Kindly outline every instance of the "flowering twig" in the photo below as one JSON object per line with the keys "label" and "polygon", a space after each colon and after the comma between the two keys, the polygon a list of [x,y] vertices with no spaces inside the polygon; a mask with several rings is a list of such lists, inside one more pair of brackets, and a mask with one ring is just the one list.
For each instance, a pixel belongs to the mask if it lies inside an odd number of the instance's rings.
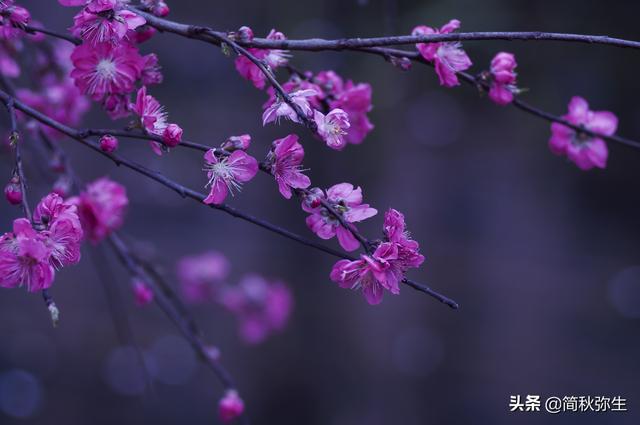
{"label": "flowering twig", "polygon": [[[57,130],[75,140],[112,160],[117,165],[122,165],[159,183],[171,189],[183,197],[202,203],[206,196],[201,193],[180,184],[155,171],[149,169],[135,162],[116,154],[102,151],[97,144],[89,140],[85,132],[67,126],[38,111],[19,101],[15,101],[14,104],[16,108],[45,125]],[[302,237],[288,230],[243,212],[233,207],[224,204],[216,205],[210,203],[210,207],[223,211],[237,218],[247,221],[292,240],[339,258],[353,260],[356,258]],[[424,285],[405,278],[402,282],[415,289],[431,296],[452,308],[458,308],[458,303]],[[6,104],[11,97],[5,91],[0,91],[0,101]]]}
{"label": "flowering twig", "polygon": [[[604,36],[539,32],[482,32],[435,34],[415,36],[400,36],[330,40],[317,39],[295,40],[277,40],[254,38],[250,41],[232,40],[224,33],[207,27],[178,23],[149,14],[137,8],[129,8],[145,18],[148,24],[159,30],[202,41],[219,46],[223,43],[227,43],[237,51],[243,47],[315,51],[324,50],[348,50],[378,55],[387,59],[394,58],[404,58],[431,66],[418,52],[382,47],[394,45],[450,41],[523,40],[544,40],[600,44],[622,47],[640,49],[640,42]],[[589,135],[640,149],[640,142],[613,135],[609,136],[596,133],[570,123],[558,116],[551,114],[515,98],[513,106],[530,114],[551,122],[557,122]],[[263,62],[254,57],[246,56],[258,66],[280,95],[294,110],[307,126],[315,132],[315,124],[308,119],[291,100],[274,78],[272,72],[264,67]],[[456,73],[465,81],[485,91],[489,90],[488,84],[465,72]]]}

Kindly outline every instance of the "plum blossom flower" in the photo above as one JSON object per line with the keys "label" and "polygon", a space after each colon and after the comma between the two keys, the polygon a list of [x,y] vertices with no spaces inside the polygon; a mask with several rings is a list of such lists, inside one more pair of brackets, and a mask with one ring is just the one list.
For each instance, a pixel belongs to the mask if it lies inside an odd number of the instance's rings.
{"label": "plum blossom flower", "polygon": [[226,424],[230,423],[236,419],[241,416],[244,410],[244,403],[235,390],[228,390],[220,401],[218,406],[219,412],[219,416],[222,422]]}
{"label": "plum blossom flower", "polygon": [[[377,210],[363,203],[362,191],[360,187],[356,188],[350,183],[341,183],[333,186],[327,190],[324,199],[332,208],[336,212],[348,223],[355,229],[355,225],[352,224],[369,218],[377,214]],[[312,214],[306,218],[306,225],[320,238],[327,240],[337,236],[340,245],[347,251],[352,251],[358,248],[359,242],[353,235],[351,231],[341,226],[340,221],[324,207],[310,208],[303,202],[303,209]]]}
{"label": "plum blossom flower", "polygon": [[227,258],[222,254],[216,251],[209,251],[199,255],[183,257],[177,264],[177,275],[179,279],[181,292],[186,301],[192,303],[196,303],[210,301],[218,294],[222,285],[229,274],[230,268],[230,264]]}
{"label": "plum blossom flower", "polygon": [[389,209],[385,214],[383,230],[386,238],[379,244],[371,255],[362,254],[358,260],[340,260],[334,266],[329,277],[342,288],[355,289],[361,289],[366,301],[372,305],[379,304],[382,300],[385,289],[393,294],[399,294],[400,289],[399,284],[403,279],[406,271],[410,268],[419,267],[424,261],[424,256],[419,253],[419,244],[411,239],[407,231],[403,215],[395,209]]}
{"label": "plum blossom flower", "polygon": [[322,71],[316,75],[313,81],[322,88],[330,107],[336,109],[340,109],[347,113],[349,120],[349,127],[347,133],[344,137],[348,143],[356,144],[360,144],[369,132],[374,128],[373,124],[369,121],[367,114],[372,108],[372,89],[370,84],[366,83],[360,83],[356,84],[349,79],[346,83],[335,71]]}
{"label": "plum blossom flower", "polygon": [[135,82],[140,76],[144,63],[136,48],[126,43],[122,43],[115,46],[110,43],[103,42],[94,45],[83,44],[75,48],[71,56],[74,68],[70,75],[75,81],[76,86],[84,93],[98,101],[108,94],[126,94],[133,91]]}
{"label": "plum blossom flower", "polygon": [[304,150],[302,146],[298,141],[298,136],[294,134],[290,134],[284,138],[275,140],[272,145],[272,149],[267,157],[270,164],[270,170],[276,181],[280,192],[285,199],[290,199],[292,195],[292,189],[304,189],[310,186],[311,183],[310,178],[303,174],[302,162],[304,158]]}
{"label": "plum blossom flower", "polygon": [[154,297],[153,291],[146,282],[138,278],[134,278],[132,282],[132,287],[136,304],[141,307],[147,305],[153,301]]}
{"label": "plum blossom flower", "polygon": [[70,29],[73,35],[84,40],[89,44],[94,45],[101,43],[109,43],[116,45],[126,38],[128,33],[145,24],[146,20],[141,16],[131,11],[120,8],[118,4],[111,5],[108,1],[106,5],[92,7],[97,2],[92,2],[88,7],[80,11],[74,18],[74,24]]}
{"label": "plum blossom flower", "polygon": [[163,77],[159,63],[157,55],[155,53],[151,53],[142,57],[143,61],[143,65],[140,78],[143,85],[147,85],[158,84],[162,83]]}
{"label": "plum blossom flower", "polygon": [[29,221],[23,217],[13,221],[13,232],[4,234],[0,239],[0,287],[13,288],[24,285],[30,293],[51,287],[55,276],[55,268],[50,264],[51,250],[46,244],[44,236],[34,230]]}
{"label": "plum blossom flower", "polygon": [[229,285],[221,292],[219,302],[231,312],[235,314],[239,321],[239,331],[241,339],[248,344],[257,344],[264,341],[268,336],[274,332],[282,330],[286,324],[293,308],[293,299],[289,289],[284,283],[277,281],[271,282],[258,275],[248,275],[243,278],[238,285]]}
{"label": "plum blossom flower", "polygon": [[344,137],[347,133],[345,130],[349,129],[350,125],[348,114],[341,109],[333,109],[326,115],[317,110],[314,111],[314,120],[317,126],[318,133],[328,146],[334,149],[339,150],[343,149],[346,145],[346,141]]}
{"label": "plum blossom flower", "polygon": [[[418,43],[416,46],[423,58],[433,63],[441,85],[448,87],[453,87],[459,85],[459,81],[456,73],[466,70],[473,64],[459,42],[439,42],[437,43]],[[412,31],[412,35],[417,36],[436,34],[448,34],[460,28],[460,20],[453,19],[439,29],[435,29],[427,26],[418,26]]]}
{"label": "plum blossom flower", "polygon": [[[244,78],[252,82],[255,87],[262,90],[265,86],[266,78],[261,70],[249,59],[245,55],[240,55],[235,61],[236,70]],[[249,48],[248,51],[258,59],[263,60],[267,65],[273,69],[286,65],[290,56],[287,51],[276,49],[265,49]],[[287,38],[282,33],[272,29],[266,38],[270,40],[283,40]],[[250,28],[246,28],[250,31]]]}
{"label": "plum blossom flower", "polygon": [[107,135],[102,136],[99,141],[100,146],[101,150],[108,153],[112,153],[113,152],[117,149],[118,145],[118,139],[115,137],[111,135],[107,134]]}
{"label": "plum blossom flower", "polygon": [[206,204],[214,204],[218,205],[222,203],[230,191],[233,196],[233,190],[240,191],[242,184],[252,179],[256,174],[258,170],[258,164],[256,159],[241,150],[234,151],[229,156],[217,157],[215,149],[211,149],[205,153],[204,157],[205,161],[205,167],[202,171],[206,171],[209,181],[205,187],[210,186],[211,187],[209,195],[202,201]]}
{"label": "plum blossom flower", "polygon": [[77,209],[77,206],[69,202],[65,202],[61,196],[56,193],[51,193],[40,201],[35,210],[33,217],[35,222],[39,223],[43,230],[40,232],[44,239],[45,244],[50,252],[50,261],[53,266],[58,269],[64,266],[76,264],[80,261],[80,246],[83,235],[83,231]]}
{"label": "plum blossom flower", "polygon": [[512,53],[500,52],[492,59],[490,72],[492,78],[489,93],[489,98],[498,105],[505,105],[512,102],[516,91],[516,76],[515,69],[517,65],[515,57]]}
{"label": "plum blossom flower", "polygon": [[13,0],[0,1],[0,39],[9,40],[17,38],[24,34],[23,28],[30,22],[31,16],[28,10],[18,5],[15,5]]}
{"label": "plum blossom flower", "polygon": [[[596,167],[605,169],[608,155],[608,151],[605,141],[600,137],[577,131],[560,123],[552,123],[551,128],[552,135],[549,141],[549,146],[552,152],[557,155],[565,155],[582,170],[588,170]],[[587,130],[603,136],[610,136],[614,134],[617,128],[618,120],[614,114],[608,111],[591,111],[586,100],[576,95],[571,100],[568,106],[568,113],[561,118],[574,125],[583,127]]]}
{"label": "plum blossom flower", "polygon": [[20,185],[20,178],[16,175],[8,182],[4,189],[4,193],[7,200],[11,205],[19,205],[22,201],[23,197],[22,196],[22,191]]}
{"label": "plum blossom flower", "polygon": [[[170,146],[174,146],[180,143],[182,135],[182,129],[175,124],[168,124],[168,115],[163,106],[159,103],[155,97],[147,94],[146,86],[144,86],[137,91],[136,102],[129,105],[130,110],[139,117],[139,126],[148,133],[163,137],[163,140]],[[150,144],[154,152],[158,155],[162,155],[162,146],[159,142],[152,141]]]}
{"label": "plum blossom flower", "polygon": [[[278,121],[281,116],[299,124],[301,120],[294,108],[283,99],[279,98],[268,106],[263,113],[263,126],[271,122]],[[296,91],[289,94],[291,101],[298,106],[301,112],[307,117],[311,115],[312,111],[308,98],[313,97],[317,95],[316,91],[312,89],[305,89]]]}
{"label": "plum blossom flower", "polygon": [[113,181],[106,177],[103,177],[88,184],[85,190],[81,192],[79,196],[69,199],[69,202],[77,206],[80,219],[87,239],[94,244],[99,242],[109,235],[113,231],[121,227],[124,221],[124,213],[129,202],[126,193],[125,187]]}

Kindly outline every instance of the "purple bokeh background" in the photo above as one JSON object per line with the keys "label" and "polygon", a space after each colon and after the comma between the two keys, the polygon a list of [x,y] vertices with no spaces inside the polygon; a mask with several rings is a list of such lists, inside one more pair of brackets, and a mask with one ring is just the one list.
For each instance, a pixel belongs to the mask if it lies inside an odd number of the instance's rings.
{"label": "purple bokeh background", "polygon": [[[550,421],[548,413],[508,413],[510,394],[626,396],[629,413],[558,415],[552,421],[564,424],[638,424],[639,411],[640,225],[640,152],[611,144],[608,170],[584,172],[548,151],[549,124],[510,108],[497,107],[468,87],[441,89],[432,68],[417,66],[405,74],[379,58],[346,52],[295,53],[291,63],[304,70],[334,69],[348,79],[372,83],[374,108],[370,117],[376,128],[362,144],[337,153],[325,147],[301,127],[288,123],[262,128],[260,118],[265,95],[237,76],[232,61],[212,46],[166,34],[143,45],[143,51],[158,53],[166,81],[151,91],[168,109],[171,120],[182,124],[187,139],[216,145],[232,134],[251,133],[253,154],[260,157],[272,140],[297,131],[307,153],[306,166],[314,184],[325,187],[344,181],[363,186],[366,200],[381,211],[392,206],[404,212],[414,238],[421,242],[427,262],[410,276],[456,298],[463,308],[455,312],[406,287],[374,308],[358,295],[338,288],[327,277],[334,259],[224,214],[202,207],[111,163],[69,140],[62,142],[85,181],[106,175],[127,185],[131,204],[123,232],[171,275],[178,257],[214,248],[230,256],[234,280],[251,271],[287,280],[293,289],[297,305],[287,329],[258,347],[247,347],[238,340],[233,318],[213,305],[192,308],[209,341],[220,347],[225,366],[235,375],[254,424],[364,425],[445,423],[538,424]],[[214,424],[221,387],[209,370],[198,364],[169,321],[154,307],[136,309],[128,287],[128,276],[109,253],[107,282],[121,291],[120,314],[128,314],[139,346],[148,355],[155,386],[147,390],[132,350],[119,344],[88,245],[81,264],[61,271],[52,292],[63,313],[59,329],[52,329],[41,298],[17,289],[0,291],[0,424]],[[636,19],[640,6],[633,2],[593,2],[427,1],[222,2],[173,0],[171,19],[231,30],[247,24],[261,37],[274,26],[291,38],[365,36],[410,32],[417,23],[438,26],[454,17],[462,21],[464,30],[537,30],[600,34],[640,40]],[[620,118],[619,134],[640,139],[637,73],[640,57],[637,51],[594,45],[497,41],[464,43],[477,72],[486,68],[494,53],[504,49],[517,54],[520,86],[532,89],[523,98],[551,112],[563,115],[571,95],[587,97],[593,109],[613,110]],[[297,201],[284,201],[271,178],[260,175],[229,203],[311,238]],[[204,186],[200,153],[177,149],[162,158],[155,157],[145,143],[121,139],[120,152],[195,188]],[[73,12],[50,1],[25,0],[20,3],[53,30],[68,28]],[[32,202],[48,190],[33,153],[25,146]],[[86,126],[115,126],[95,106]],[[1,203],[2,229],[7,230],[19,211]],[[360,226],[368,235],[379,234],[381,215]],[[3,155],[5,179],[11,175],[10,157]]]}

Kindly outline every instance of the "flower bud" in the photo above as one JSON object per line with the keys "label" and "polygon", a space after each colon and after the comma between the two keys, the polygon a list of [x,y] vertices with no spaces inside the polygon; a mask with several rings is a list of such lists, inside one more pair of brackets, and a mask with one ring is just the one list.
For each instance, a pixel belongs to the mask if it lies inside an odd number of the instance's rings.
{"label": "flower bud", "polygon": [[244,403],[235,390],[228,390],[220,401],[219,404],[219,415],[221,420],[225,423],[229,423],[239,417],[243,413],[244,409]]}
{"label": "flower bud", "polygon": [[133,284],[133,290],[135,298],[136,304],[139,306],[144,306],[152,302],[154,297],[153,291],[151,289],[146,283],[139,279],[134,279]]}
{"label": "flower bud", "polygon": [[9,203],[13,205],[19,205],[22,201],[22,193],[18,178],[14,176],[5,187],[4,191],[6,198]]}
{"label": "flower bud", "polygon": [[162,138],[167,147],[175,147],[180,143],[182,139],[183,131],[181,127],[176,124],[172,123],[165,128]]}
{"label": "flower bud", "polygon": [[246,150],[250,146],[251,138],[249,134],[245,134],[240,136],[232,136],[227,139],[221,146],[221,148],[229,152],[237,150]]}
{"label": "flower bud", "polygon": [[115,151],[118,147],[118,139],[115,137],[111,135],[108,134],[103,136],[100,139],[100,146],[101,150],[107,153],[111,153]]}

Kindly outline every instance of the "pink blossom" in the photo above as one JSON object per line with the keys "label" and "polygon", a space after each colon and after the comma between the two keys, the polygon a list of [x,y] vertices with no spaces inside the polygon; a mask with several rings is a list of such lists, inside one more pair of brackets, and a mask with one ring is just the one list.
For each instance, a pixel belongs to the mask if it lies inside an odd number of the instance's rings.
{"label": "pink blossom", "polygon": [[514,93],[517,89],[516,86],[516,76],[515,69],[517,65],[515,57],[512,53],[500,52],[491,60],[491,74],[492,78],[489,92],[489,96],[492,101],[499,105],[505,105],[511,103],[514,97]]}
{"label": "pink blossom", "polygon": [[[341,183],[333,186],[327,190],[325,201],[348,223],[355,229],[355,227],[352,223],[359,222],[377,214],[377,210],[362,202],[362,191],[360,187],[354,188],[352,184],[348,183]],[[336,217],[323,207],[310,210],[303,203],[303,208],[312,214],[306,218],[306,223],[310,230],[323,239],[330,239],[337,235],[339,243],[345,250],[350,251],[357,249],[359,245],[359,241],[353,236],[352,232],[342,226]]]}
{"label": "pink blossom", "polygon": [[14,4],[14,1],[4,1],[0,2],[0,39],[8,40],[17,38],[24,34],[22,30],[29,22],[31,18],[29,11],[23,7]]}
{"label": "pink blossom", "polygon": [[334,149],[339,150],[343,149],[346,145],[345,135],[348,133],[345,130],[349,129],[350,125],[349,119],[347,113],[341,109],[332,109],[326,116],[316,109],[314,112],[314,120],[317,126],[318,133],[328,146]]}
{"label": "pink blossom", "polygon": [[223,423],[230,423],[236,419],[241,416],[244,410],[244,403],[235,390],[227,390],[224,396],[219,403],[219,414],[220,418]]}
{"label": "pink blossom", "polygon": [[198,303],[212,300],[216,296],[228,275],[230,270],[230,264],[227,258],[222,254],[216,251],[209,251],[199,255],[183,257],[177,264],[177,275],[179,279],[181,292],[186,301],[192,303]]}
{"label": "pink blossom", "polygon": [[105,152],[110,153],[114,152],[118,147],[118,140],[116,137],[107,134],[107,135],[102,136],[99,141],[101,150]]}
{"label": "pink blossom", "polygon": [[[294,74],[288,81],[282,84],[282,87],[286,93],[291,94],[298,91],[307,90],[313,90],[316,94],[312,96],[305,96],[306,99],[311,107],[317,109],[321,109],[323,106],[322,102],[325,98],[324,93],[320,86],[307,79],[304,79]],[[275,89],[273,87],[269,87],[267,91],[269,98],[262,108],[266,110],[275,103],[279,102],[280,100],[276,93]],[[313,74],[309,73],[307,77],[311,78]]]}
{"label": "pink blossom", "polygon": [[99,43],[95,45],[83,44],[75,48],[71,56],[74,66],[71,76],[82,92],[87,94],[95,100],[101,100],[106,94],[126,94],[133,91],[135,81],[139,78],[144,63],[136,48],[126,43],[122,43],[115,46],[110,43]]}
{"label": "pink blossom", "polygon": [[417,268],[423,263],[425,259],[423,255],[419,253],[419,243],[412,239],[406,229],[404,215],[395,209],[390,209],[385,213],[383,229],[386,240],[396,245],[398,250],[398,258],[393,264],[394,267],[398,268],[399,272],[404,273],[410,268]]}
{"label": "pink blossom", "polygon": [[19,205],[22,201],[22,193],[20,185],[20,181],[18,177],[14,176],[4,188],[4,193],[7,200],[11,205]]}
{"label": "pink blossom", "polygon": [[205,153],[205,169],[209,180],[206,186],[211,186],[210,193],[203,201],[206,204],[214,204],[218,205],[222,203],[230,191],[233,196],[233,190],[239,191],[243,183],[251,180],[256,174],[258,170],[258,164],[256,159],[241,150],[234,151],[229,156],[225,156],[220,159],[215,155],[215,149],[211,149]]}
{"label": "pink blossom", "polygon": [[333,92],[328,92],[327,96],[334,99],[329,101],[330,107],[340,109],[344,111],[348,114],[350,126],[345,138],[347,142],[354,144],[360,144],[366,136],[374,127],[369,120],[367,114],[372,108],[372,89],[370,84],[364,83],[355,84],[350,80],[344,83],[338,75],[330,71],[325,73],[323,77],[325,87],[328,86],[333,87]]}
{"label": "pink blossom", "polygon": [[[236,70],[244,78],[252,82],[255,87],[259,89],[264,89],[266,81],[264,74],[253,62],[244,55],[240,55],[235,61]],[[276,49],[263,49],[249,48],[248,51],[259,60],[263,60],[267,65],[273,69],[286,65],[290,56],[287,51]],[[267,38],[270,40],[283,40],[287,38],[282,33],[272,29]],[[246,27],[249,31],[253,34],[250,28]]]}
{"label": "pink blossom", "polygon": [[[418,43],[416,46],[423,58],[433,63],[441,85],[451,87],[459,85],[459,81],[456,73],[466,70],[473,64],[459,42],[439,42],[437,43]],[[460,20],[453,19],[438,30],[427,26],[419,26],[413,29],[412,35],[417,36],[435,34],[448,34],[460,28]]]}
{"label": "pink blossom", "polygon": [[225,150],[228,152],[232,152],[235,150],[247,150],[250,145],[251,141],[251,136],[247,134],[244,134],[239,136],[233,136],[229,137],[226,141],[221,144],[221,149]]}
{"label": "pink blossom", "polygon": [[[139,117],[139,124],[141,128],[151,134],[163,136],[168,126],[168,115],[162,105],[152,96],[146,94],[146,85],[138,90],[135,104],[130,104],[129,109]],[[157,155],[162,155],[162,145],[157,142],[153,141],[149,144]],[[178,135],[175,128],[174,129],[174,135]]]}
{"label": "pink blossom", "polygon": [[137,44],[141,44],[149,40],[157,33],[156,29],[148,25],[147,25],[136,28],[138,29],[131,35],[132,41]]}
{"label": "pink blossom", "polygon": [[397,245],[386,242],[380,244],[372,256],[362,254],[360,259],[355,261],[347,260],[340,260],[334,266],[330,274],[331,280],[337,283],[341,288],[352,289],[361,289],[366,301],[371,305],[379,304],[382,300],[385,289],[394,294],[399,294],[399,283],[402,279],[402,276],[397,269],[391,266],[392,262],[397,259]]}
{"label": "pink blossom", "polygon": [[55,269],[50,263],[51,251],[46,245],[44,237],[33,229],[30,222],[24,218],[20,218],[13,221],[13,233],[5,233],[0,239],[0,287],[13,288],[25,285],[30,292],[35,292],[48,288],[52,285],[55,274]]}
{"label": "pink blossom", "polygon": [[80,246],[83,235],[83,231],[76,206],[69,202],[65,202],[61,196],[55,193],[51,193],[40,201],[35,210],[33,217],[35,222],[39,223],[43,229],[41,232],[44,238],[45,243],[51,253],[50,262],[54,267],[59,268],[69,265],[77,264],[80,260]]}
{"label": "pink blossom", "polygon": [[[549,141],[550,150],[557,155],[565,155],[581,169],[585,171],[595,167],[605,168],[608,155],[608,151],[605,141],[600,137],[595,137],[583,132],[577,131],[560,123],[552,123],[551,128],[552,135]],[[571,100],[568,106],[568,113],[561,118],[574,125],[583,127],[587,130],[603,136],[610,136],[614,134],[617,128],[618,120],[614,114],[608,111],[591,111],[586,100],[575,95]]]}
{"label": "pink blossom", "polygon": [[143,56],[143,67],[141,73],[141,80],[143,85],[161,84],[163,80],[163,76],[161,72],[161,68],[159,64],[157,55],[153,53]]}
{"label": "pink blossom", "polygon": [[[300,123],[301,119],[293,108],[283,99],[279,99],[266,108],[263,114],[263,126],[271,122],[278,121],[280,117],[284,117],[296,123]],[[311,115],[312,111],[308,98],[318,95],[313,89],[306,89],[293,92],[289,94],[291,101],[298,106],[301,112],[307,117]]]}
{"label": "pink blossom", "polygon": [[311,183],[310,179],[303,173],[302,163],[304,158],[304,150],[302,146],[298,141],[298,136],[294,134],[290,134],[284,138],[276,140],[273,142],[271,151],[268,158],[271,164],[270,172],[274,176],[280,192],[285,199],[290,199],[292,195],[292,189],[303,189],[309,187]]}
{"label": "pink blossom", "polygon": [[124,221],[124,214],[128,204],[128,200],[125,187],[113,181],[106,177],[103,177],[87,185],[85,190],[78,196],[70,199],[69,202],[77,206],[80,219],[87,239],[93,243],[99,242],[109,235],[113,231],[121,227]]}
{"label": "pink blossom", "polygon": [[228,286],[221,294],[220,301],[226,308],[237,316],[240,325],[239,330],[242,340],[250,344],[257,344],[264,341],[268,336],[274,332],[282,330],[286,324],[293,308],[293,299],[289,289],[283,282],[270,282],[258,275],[248,275],[243,278],[237,286]]}
{"label": "pink blossom", "polygon": [[132,287],[136,304],[139,306],[144,306],[150,304],[154,298],[154,294],[152,290],[149,285],[140,279],[137,278],[132,281]]}
{"label": "pink blossom", "polygon": [[166,146],[171,148],[176,146],[182,141],[183,131],[181,127],[174,123],[170,123],[165,129],[162,137],[164,142]]}
{"label": "pink blossom", "polygon": [[91,45],[96,45],[100,43],[109,43],[116,45],[127,36],[128,31],[132,31],[147,23],[144,18],[133,12],[125,9],[115,8],[104,9],[99,11],[91,10],[90,6],[78,13],[74,18],[74,25],[70,29],[72,34],[84,40]]}

